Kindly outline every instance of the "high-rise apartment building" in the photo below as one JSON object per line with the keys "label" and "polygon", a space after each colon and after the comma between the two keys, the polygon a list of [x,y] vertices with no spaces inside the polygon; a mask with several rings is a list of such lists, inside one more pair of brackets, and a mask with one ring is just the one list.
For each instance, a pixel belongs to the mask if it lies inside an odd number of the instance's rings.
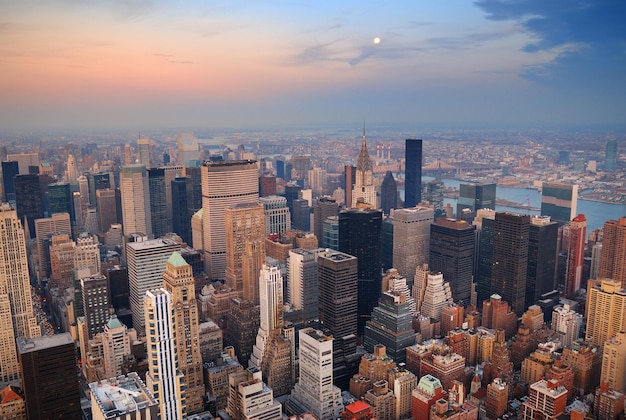
{"label": "high-rise apartment building", "polygon": [[393,267],[397,269],[400,275],[406,277],[409,281],[409,286],[413,286],[411,280],[415,273],[416,268],[428,263],[429,255],[430,233],[430,226],[434,220],[434,210],[429,207],[421,207],[404,208],[394,211],[391,217],[393,220]]}
{"label": "high-rise apartment building", "polygon": [[[158,239],[170,231],[171,220],[168,216],[167,208],[166,191],[165,170],[162,168],[151,168],[147,170],[148,174],[149,198],[150,213],[151,217],[150,219],[152,234]],[[171,184],[170,186],[170,194],[171,192]]]}
{"label": "high-rise apartment building", "polygon": [[608,384],[609,387],[619,392],[626,393],[626,332],[622,331],[618,332],[612,337],[605,341],[602,356],[602,365],[600,382]]}
{"label": "high-rise apartment building", "polygon": [[528,246],[528,260],[526,284],[526,289],[525,308],[538,303],[542,295],[555,289],[555,271],[557,255],[557,248],[558,226],[556,222],[551,221],[549,217],[541,216],[530,218]]}
{"label": "high-rise apartment building", "polygon": [[339,250],[343,252],[356,257],[358,262],[358,328],[359,336],[363,334],[366,321],[370,319],[370,315],[377,302],[381,292],[382,248],[382,211],[365,208],[357,208],[339,212]]}
{"label": "high-rise apartment building", "polygon": [[378,201],[376,193],[376,188],[373,179],[373,167],[367,148],[366,137],[364,128],[360,153],[357,161],[355,181],[352,191],[352,198],[351,207],[356,207],[358,202],[362,202],[374,209],[378,209]]}
{"label": "high-rise apartment building", "polygon": [[497,212],[495,218],[493,245],[493,264],[491,280],[491,292],[500,295],[504,301],[509,302],[513,311],[519,316],[525,311],[526,283],[528,261],[530,216],[505,212]]}
{"label": "high-rise apartment building", "polygon": [[435,223],[430,225],[429,267],[432,272],[441,272],[451,287],[453,300],[470,303],[470,294],[473,276],[474,247],[475,237],[475,226],[463,220],[456,220],[440,217]]}
{"label": "high-rise apartment building", "polygon": [[43,419],[59,418],[80,420],[82,416],[78,383],[76,376],[76,354],[74,341],[69,333],[51,335],[27,339],[21,338],[17,340],[17,346],[21,368],[22,387],[26,404],[27,419]]}
{"label": "high-rise apartment building", "polygon": [[122,166],[120,176],[120,183],[122,214],[124,235],[128,236],[135,233],[143,234],[149,237],[153,236],[151,218],[149,180],[146,166],[142,164],[134,164]]}
{"label": "high-rise apartment building", "polygon": [[227,410],[232,419],[271,420],[282,420],[281,404],[273,398],[273,390],[266,385],[262,380],[262,375],[261,371],[255,368],[250,368],[242,371],[233,373],[229,375],[229,393]]}
{"label": "high-rise apartment building", "polygon": [[571,185],[554,182],[544,182],[542,187],[541,198],[541,215],[550,216],[552,220],[556,221],[561,225],[569,222],[577,215],[578,185]]}
{"label": "high-rise apartment building", "polygon": [[496,184],[466,184],[460,183],[459,196],[456,211],[456,215],[458,219],[467,219],[472,220],[476,214],[480,209],[495,209],[496,201]]}
{"label": "high-rise apartment building", "polygon": [[175,309],[171,294],[162,288],[147,291],[144,297],[145,319],[148,362],[148,371],[146,375],[146,384],[158,402],[159,410],[159,417],[163,419],[181,419],[187,413],[186,402],[186,383],[184,375],[180,368],[179,358],[184,356],[178,353],[177,341],[182,339],[178,336],[185,333],[178,330],[174,313]]}
{"label": "high-rise apartment building", "polygon": [[272,234],[281,234],[291,230],[291,215],[288,207],[286,198],[274,195],[268,196],[259,198],[259,202],[263,205],[265,216],[265,235],[268,236]]}
{"label": "high-rise apartment building", "polygon": [[259,272],[265,261],[265,215],[263,205],[258,203],[241,203],[225,208],[226,257],[226,267],[225,271],[226,285],[240,292],[242,297],[255,303],[259,304]]}
{"label": "high-rise apartment building", "polygon": [[492,419],[497,419],[505,413],[508,406],[509,390],[509,385],[500,378],[495,378],[491,383],[487,385],[487,392],[485,404],[487,418]]}
{"label": "high-rise apartment building", "polygon": [[565,305],[555,307],[552,314],[552,330],[556,332],[559,340],[563,345],[563,347],[567,347],[571,345],[572,342],[579,339],[583,321],[583,316],[570,308],[569,304],[563,304]]}
{"label": "high-rise apartment building", "polygon": [[406,166],[405,173],[405,200],[404,207],[409,208],[417,206],[421,201],[421,194],[422,188],[421,184],[422,170],[422,139],[405,139],[405,162]]}
{"label": "high-rise apartment building", "polygon": [[200,348],[198,313],[198,308],[196,300],[194,279],[191,266],[184,259],[178,251],[172,253],[166,262],[163,277],[163,288],[170,294],[172,303],[174,328],[176,332],[175,343],[177,347],[178,361],[178,368],[184,376],[187,414],[191,414],[203,411],[203,401],[204,389],[202,363]]}
{"label": "high-rise apartment building", "polygon": [[287,403],[287,411],[292,414],[301,414],[308,411],[315,415],[317,419],[335,419],[339,417],[344,408],[340,389],[333,385],[333,337],[326,335],[321,331],[310,328],[305,328],[299,331],[300,379],[294,387]]}
{"label": "high-rise apartment building", "polygon": [[620,414],[624,412],[625,398],[624,393],[609,388],[608,384],[601,382],[600,387],[596,388],[593,405],[593,412],[594,418],[601,419],[608,419],[615,420],[619,419]]}
{"label": "high-rise apartment building", "polygon": [[251,160],[235,161],[205,162],[201,167],[202,183],[202,200],[203,248],[205,255],[205,271],[211,279],[225,279],[227,262],[226,251],[226,234],[225,213],[226,208],[245,203],[257,203],[259,198],[258,189],[258,173],[256,161]]}
{"label": "high-rise apartment building", "polygon": [[543,418],[547,419],[556,418],[565,412],[565,408],[567,401],[567,389],[554,379],[547,381],[543,379],[530,385],[528,393],[528,400],[522,403],[522,420],[533,420],[539,418]]}
{"label": "high-rise apartment building", "polygon": [[587,285],[587,296],[585,313],[587,318],[585,340],[599,346],[603,345],[605,341],[612,337],[617,333],[626,329],[626,289],[623,288],[621,282],[616,280],[603,278],[596,280],[588,280]]}
{"label": "high-rise apartment building", "polygon": [[297,310],[302,311],[302,321],[305,323],[319,318],[319,292],[318,269],[316,258],[317,252],[299,248],[294,250],[289,250],[288,269],[288,302]]}
{"label": "high-rise apartment building", "polygon": [[132,313],[133,325],[140,335],[145,334],[144,313],[144,309],[143,304],[146,291],[153,290],[163,287],[163,273],[166,267],[166,262],[174,251],[180,251],[180,244],[170,239],[158,239],[150,240],[138,237],[136,242],[128,242],[126,245],[126,254],[128,269],[129,295],[130,304]]}
{"label": "high-rise apartment building", "polygon": [[621,287],[626,289],[626,217],[623,217],[618,220],[610,220],[604,223],[604,228],[602,246],[602,254],[600,266],[599,278],[609,278],[621,282]]}

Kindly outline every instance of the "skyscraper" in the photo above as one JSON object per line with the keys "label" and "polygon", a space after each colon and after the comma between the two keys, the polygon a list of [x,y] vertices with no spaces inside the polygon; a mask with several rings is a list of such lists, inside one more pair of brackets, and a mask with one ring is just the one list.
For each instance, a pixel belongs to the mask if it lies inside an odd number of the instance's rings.
{"label": "skyscraper", "polygon": [[407,278],[411,287],[416,268],[428,262],[429,256],[430,232],[434,217],[434,210],[429,207],[418,206],[420,207],[405,208],[394,211],[392,215],[393,223],[393,267],[397,269],[400,275]]}
{"label": "skyscraper", "polygon": [[387,171],[381,185],[381,209],[385,215],[389,215],[391,210],[397,208],[398,196],[397,185],[391,171]]}
{"label": "skyscraper", "polygon": [[621,283],[621,287],[626,289],[626,217],[623,217],[618,220],[610,220],[604,223],[604,235],[602,244],[602,254],[600,266],[599,278],[607,278],[615,280]]}
{"label": "skyscraper", "polygon": [[580,334],[583,321],[583,316],[570,308],[569,304],[565,304],[562,306],[558,306],[553,310],[552,317],[552,322],[551,324],[552,328],[557,334],[558,339],[560,340],[564,347],[570,346],[572,342],[578,340]]}
{"label": "skyscraper", "polygon": [[170,239],[159,239],[149,240],[142,238],[135,238],[139,240],[135,242],[128,242],[126,245],[126,254],[128,269],[129,291],[129,297],[133,321],[133,325],[140,335],[145,334],[144,313],[144,297],[147,290],[154,290],[163,287],[163,273],[166,267],[166,262],[174,251],[180,251],[180,244]]}
{"label": "skyscraper", "polygon": [[258,182],[256,161],[250,160],[238,161],[205,162],[201,168],[202,178],[202,188],[203,248],[205,255],[205,271],[211,279],[225,279],[226,263],[226,246],[225,209],[237,204],[258,202]]}
{"label": "skyscraper", "polygon": [[405,199],[404,208],[416,207],[421,201],[421,188],[422,166],[422,139],[406,139],[405,144],[405,156],[406,170],[405,179]]}
{"label": "skyscraper", "polygon": [[1,163],[2,171],[2,175],[4,191],[5,200],[6,202],[15,203],[16,199],[15,194],[14,177],[19,174],[19,165],[17,161],[4,161]]}
{"label": "skyscraper", "polygon": [[284,322],[283,309],[284,301],[283,296],[282,277],[279,267],[275,266],[262,265],[259,278],[260,288],[260,327],[257,334],[256,343],[254,347],[251,365],[260,368],[266,345],[271,332],[278,328],[282,328]]}
{"label": "skyscraper", "polygon": [[180,370],[178,349],[177,340],[182,340],[177,335],[185,333],[178,330],[174,314],[174,304],[169,293],[164,288],[146,291],[144,298],[145,318],[143,323],[150,328],[146,328],[146,337],[148,345],[148,371],[146,375],[146,385],[152,392],[159,405],[159,416],[163,419],[181,419],[186,412],[185,383],[184,375]]}
{"label": "skyscraper", "polygon": [[39,175],[33,174],[21,174],[14,177],[15,198],[17,214],[20,220],[27,220],[29,232],[35,232],[35,219],[44,218],[44,206],[42,200],[41,188],[39,180]]}
{"label": "skyscraper", "polygon": [[107,278],[103,275],[97,274],[93,276],[80,279],[82,297],[83,311],[89,340],[93,339],[96,334],[103,332],[106,324],[109,320],[109,309],[110,305],[109,298],[110,294],[109,291]]}
{"label": "skyscraper", "polygon": [[88,173],[87,175],[89,194],[89,202],[92,206],[96,204],[96,192],[100,190],[111,189],[113,184],[111,181],[111,175],[107,172],[103,172],[99,173]]}
{"label": "skyscraper", "polygon": [[550,216],[552,220],[556,221],[561,225],[569,222],[577,215],[578,185],[571,185],[554,182],[544,182],[542,187],[541,198],[541,214],[545,216]]}
{"label": "skyscraper", "polygon": [[117,197],[116,190],[110,189],[96,190],[96,198],[97,212],[99,219],[99,223],[100,235],[103,236],[109,230],[112,225],[120,222],[118,216]]}
{"label": "skyscraper", "polygon": [[147,168],[151,168],[152,166],[150,151],[150,142],[148,138],[138,138],[137,141],[138,163],[143,165]]}
{"label": "skyscraper", "polygon": [[76,354],[74,342],[69,332],[29,339],[18,339],[17,343],[22,375],[22,388],[25,395],[27,419],[43,419],[59,418],[80,420],[82,418],[78,382],[76,376]]}
{"label": "skyscraper", "polygon": [[464,213],[464,209],[469,209],[468,217],[473,218],[478,210],[487,208],[490,209],[495,209],[496,201],[496,184],[464,184],[460,184],[459,197],[456,210],[457,218],[465,218]]}
{"label": "skyscraper", "polygon": [[617,333],[626,329],[626,290],[619,281],[605,278],[595,280],[588,280],[587,285],[587,296],[585,313],[587,318],[585,340],[598,346],[602,346],[606,340],[612,337]]}
{"label": "skyscraper", "polygon": [[262,380],[262,372],[255,368],[250,368],[245,370],[229,374],[228,378],[229,384],[229,388],[228,405],[227,410],[232,419],[278,420],[282,420],[281,404],[273,398],[273,390],[266,385]]}
{"label": "skyscraper", "polygon": [[291,230],[291,215],[288,207],[286,198],[274,195],[270,196],[259,198],[259,202],[263,205],[265,214],[265,235],[267,236],[271,234],[281,234],[287,231]]}
{"label": "skyscraper", "polygon": [[174,329],[176,333],[174,342],[177,347],[178,361],[178,368],[184,377],[187,413],[191,414],[203,411],[203,403],[204,387],[202,373],[202,359],[200,351],[198,312],[195,291],[194,279],[191,266],[184,259],[178,251],[172,253],[166,262],[163,277],[164,283],[163,288],[170,294],[172,305]]}
{"label": "skyscraper", "polygon": [[358,261],[358,334],[363,335],[366,321],[370,319],[370,315],[373,309],[377,304],[381,291],[382,249],[382,211],[367,208],[344,210],[339,213],[339,250],[343,252],[356,257]]}
{"label": "skyscraper", "polygon": [[324,237],[323,228],[324,221],[329,217],[334,216],[338,216],[339,212],[339,206],[334,198],[325,196],[318,199],[314,206],[314,227],[313,231],[318,240],[321,246]]}
{"label": "skyscraper", "polygon": [[172,206],[173,218],[172,223],[173,231],[179,235],[188,245],[193,243],[191,232],[191,215],[188,211],[187,190],[187,179],[182,177],[178,177],[171,181]]}
{"label": "skyscraper", "polygon": [[255,203],[240,203],[225,209],[226,257],[226,267],[225,274],[227,286],[239,291],[242,297],[255,303],[259,304],[259,272],[265,261],[265,216],[263,204]]}
{"label": "skyscraper", "polygon": [[147,171],[145,165],[139,164],[122,166],[120,176],[120,183],[123,225],[124,235],[128,236],[134,233],[140,233],[152,238],[151,210],[150,205],[149,180]]}
{"label": "skyscraper", "polygon": [[319,293],[318,270],[316,259],[316,252],[300,248],[289,251],[288,268],[288,286],[289,295],[287,301],[297,310],[302,311],[302,321],[305,323],[319,318]]}
{"label": "skyscraper", "polygon": [[59,182],[48,185],[48,200],[49,214],[51,215],[57,213],[66,213],[70,214],[70,219],[75,221],[74,210],[72,204],[72,196],[69,183],[63,182]]}
{"label": "skyscraper", "polygon": [[39,259],[38,276],[38,281],[41,282],[50,272],[50,257],[48,247],[49,246],[46,242],[51,234],[65,234],[69,237],[72,233],[71,228],[70,215],[66,213],[53,214],[50,218],[44,218],[38,219],[34,222],[35,227],[34,231],[36,235],[38,255]]}
{"label": "skyscraper", "polygon": [[566,282],[566,296],[571,299],[575,297],[577,292],[583,285],[583,266],[585,249],[587,221],[583,214],[579,214],[569,223],[570,229],[570,235],[567,259]]}
{"label": "skyscraper", "polygon": [[475,227],[463,220],[455,220],[439,217],[435,223],[430,225],[430,246],[429,269],[434,272],[441,272],[446,280],[450,285],[452,292],[452,296],[455,301],[470,302],[470,294],[473,276],[473,270]]}
{"label": "skyscraper", "polygon": [[504,212],[497,212],[495,218],[493,245],[493,265],[491,281],[491,292],[500,295],[504,301],[510,303],[512,309],[519,317],[525,311],[526,282],[528,262],[528,249],[530,216]]}
{"label": "skyscraper", "polygon": [[615,171],[617,167],[618,149],[616,140],[613,138],[608,140],[607,140],[605,152],[605,165],[604,167],[605,171],[611,172]]}
{"label": "skyscraper", "polygon": [[375,209],[378,208],[378,202],[376,194],[376,189],[373,180],[373,167],[367,148],[365,129],[364,127],[360,153],[358,157],[356,169],[356,176],[354,186],[352,192],[352,199],[351,206],[356,207],[357,203],[361,201]]}
{"label": "skyscraper", "polygon": [[555,272],[557,253],[558,224],[550,220],[550,218],[545,216],[539,216],[530,218],[529,236],[528,263],[527,273],[525,307],[538,303],[542,295],[555,289]]}
{"label": "skyscraper", "polygon": [[605,342],[602,356],[601,383],[606,383],[613,389],[622,393],[626,392],[626,333],[622,330]]}
{"label": "skyscraper", "polygon": [[188,167],[192,161],[196,161],[200,159],[200,150],[199,145],[196,138],[194,134],[189,132],[179,133],[177,136],[177,149],[178,147],[177,162],[178,164],[184,167]]}
{"label": "skyscraper", "polygon": [[168,219],[166,193],[165,170],[162,168],[150,168],[148,171],[149,197],[151,231],[152,230],[154,237],[159,238],[168,233],[171,222]]}

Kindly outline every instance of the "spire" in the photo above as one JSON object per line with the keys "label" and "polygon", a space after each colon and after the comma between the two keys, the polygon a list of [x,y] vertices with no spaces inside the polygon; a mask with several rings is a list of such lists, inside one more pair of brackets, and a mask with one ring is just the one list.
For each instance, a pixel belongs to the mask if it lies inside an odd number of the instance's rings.
{"label": "spire", "polygon": [[367,149],[365,129],[365,123],[364,121],[363,129],[363,133],[361,149],[358,159],[357,164],[357,171],[373,171],[371,160]]}

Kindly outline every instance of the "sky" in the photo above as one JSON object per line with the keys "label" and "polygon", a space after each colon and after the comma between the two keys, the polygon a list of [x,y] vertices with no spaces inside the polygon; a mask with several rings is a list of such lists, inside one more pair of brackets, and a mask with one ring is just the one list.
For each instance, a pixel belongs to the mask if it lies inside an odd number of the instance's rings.
{"label": "sky", "polygon": [[152,129],[174,127],[215,127],[290,126],[301,124],[335,124],[360,122],[471,126],[597,125],[626,123],[626,3],[622,0],[483,0],[280,1],[82,0],[0,0],[0,129],[21,130],[87,128]]}

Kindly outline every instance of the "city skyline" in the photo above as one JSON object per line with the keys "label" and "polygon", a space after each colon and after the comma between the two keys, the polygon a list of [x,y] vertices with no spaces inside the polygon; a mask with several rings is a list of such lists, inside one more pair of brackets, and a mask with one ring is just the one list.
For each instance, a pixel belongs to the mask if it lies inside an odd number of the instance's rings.
{"label": "city skyline", "polygon": [[440,4],[435,2],[343,2],[336,4],[242,2],[238,4],[186,2],[184,7],[174,2],[139,0],[107,2],[65,0],[61,2],[1,2],[0,83],[0,124],[11,130],[74,128],[150,128],[214,126],[265,126],[329,123],[365,120],[375,123],[452,124],[463,125],[622,124],[625,59],[621,49],[626,36],[619,22],[626,5],[613,1],[552,3],[491,0]]}

